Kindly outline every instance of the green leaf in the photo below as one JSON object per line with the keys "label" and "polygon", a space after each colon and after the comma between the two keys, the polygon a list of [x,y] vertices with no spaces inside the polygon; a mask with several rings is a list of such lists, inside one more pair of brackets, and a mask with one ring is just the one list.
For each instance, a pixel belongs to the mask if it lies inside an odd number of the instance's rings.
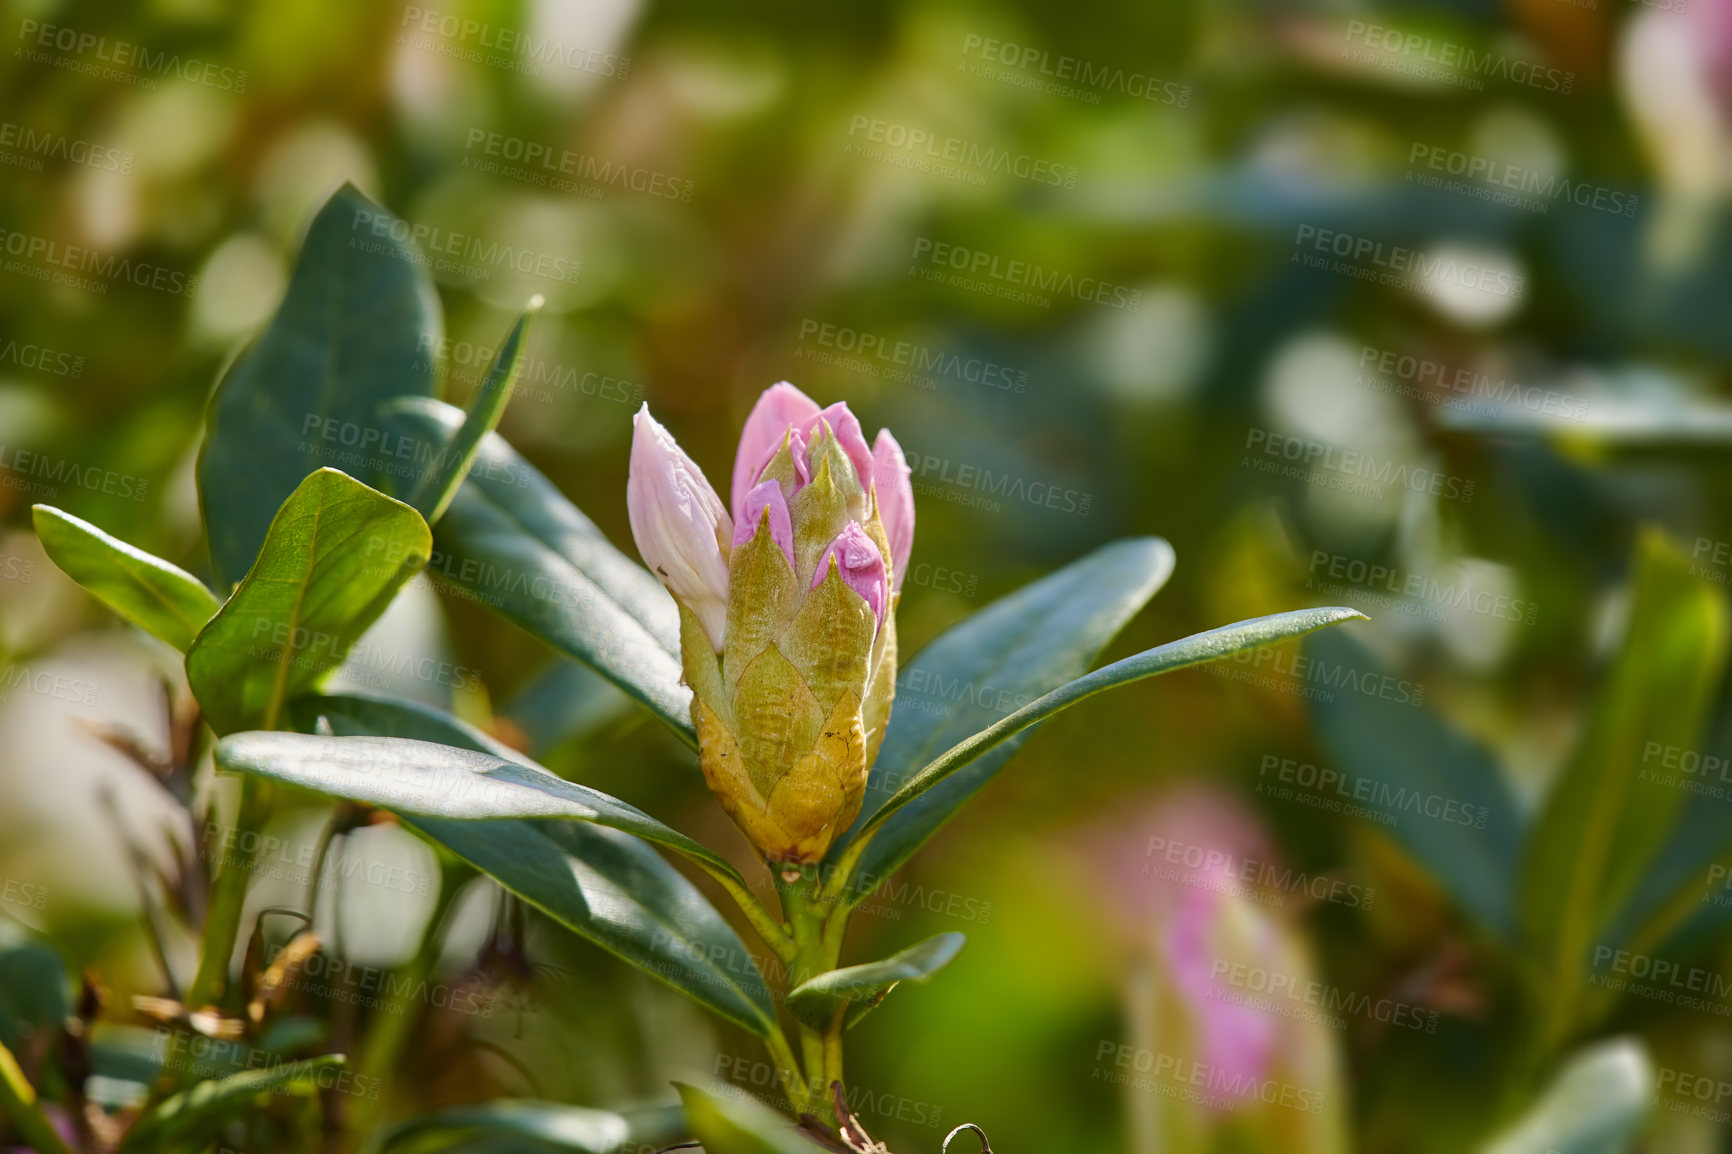
{"label": "green leaf", "polygon": [[67,970],[59,954],[48,946],[37,942],[21,941],[0,947],[0,1044],[16,1051],[27,1036],[40,1029],[59,1030],[72,1010]]}
{"label": "green leaf", "polygon": [[1674,787],[1645,779],[1643,750],[1651,744],[1697,749],[1713,690],[1723,667],[1727,645],[1727,610],[1720,589],[1692,575],[1690,558],[1655,531],[1641,537],[1633,565],[1628,622],[1623,645],[1601,685],[1574,753],[1551,787],[1522,859],[1522,918],[1536,947],[1537,975],[1552,1002],[1551,1039],[1557,1041],[1567,1032],[1589,973],[1589,953],[1643,879],[1670,836],[1685,794]]}
{"label": "green leaf", "polygon": [[219,734],[250,728],[276,728],[283,703],[341,664],[353,644],[380,615],[403,584],[421,568],[430,553],[430,534],[419,513],[333,469],[320,469],[302,481],[273,520],[257,562],[230,599],[197,636],[186,656],[187,677],[208,721]]}
{"label": "green leaf", "polygon": [[332,797],[359,802],[405,816],[446,818],[460,821],[563,818],[617,829],[679,852],[714,874],[746,885],[734,866],[714,851],[622,801],[523,762],[422,740],[375,736],[323,736],[298,733],[254,731],[231,735],[217,744],[217,765],[230,771],[251,773]]}
{"label": "green leaf", "polygon": [[[475,821],[409,817],[404,824],[456,854],[564,926],[761,1037],[777,1029],[774,1005],[754,959],[731,927],[693,885],[640,839],[608,828],[539,820]],[[345,695],[301,699],[292,711],[299,725],[325,723],[334,733],[408,737],[484,752],[533,767],[532,763],[450,716],[417,703]]]}
{"label": "green leaf", "polygon": [[127,1133],[120,1149],[127,1154],[150,1149],[172,1139],[175,1150],[200,1149],[197,1135],[206,1134],[229,1119],[236,1108],[263,1094],[307,1095],[336,1086],[346,1059],[341,1055],[327,1055],[239,1073],[215,1080],[202,1081],[188,1090],[171,1096],[137,1121]]}
{"label": "green leaf", "polygon": [[370,1149],[376,1154],[433,1154],[437,1151],[493,1149],[496,1142],[518,1140],[531,1144],[533,1149],[586,1154],[611,1154],[635,1136],[628,1118],[612,1112],[552,1102],[504,1099],[473,1105],[454,1106],[418,1115],[389,1128]]}
{"label": "green leaf", "polygon": [[[615,548],[594,524],[495,433],[483,437],[476,462],[438,526],[433,573],[566,655],[587,664],[643,704],[694,748],[689,693],[681,684],[677,608],[655,577]],[[411,399],[389,409],[393,427],[422,442],[447,443],[462,422],[462,411],[434,402]]]}
{"label": "green leaf", "polygon": [[955,931],[935,936],[879,961],[829,971],[800,984],[787,994],[789,1009],[803,1022],[827,1030],[841,1009],[855,1003],[846,1020],[851,1025],[882,1000],[895,985],[903,981],[923,982],[953,959],[965,942],[964,935]]}
{"label": "green leaf", "polygon": [[[1048,693],[951,748],[913,775],[862,827],[856,839],[870,851],[870,840],[901,809],[981,756],[1044,719],[1092,695],[1145,678],[1230,656],[1234,653],[1290,639],[1332,624],[1364,616],[1356,611],[1338,606],[1272,615],[1230,625],[1159,646],[1107,666]],[[859,873],[844,856],[840,873],[850,884]],[[869,876],[882,880],[885,867],[868,864]],[[890,868],[906,859],[898,844]],[[861,886],[850,886],[856,900],[869,891]],[[890,856],[882,854],[875,858],[861,854],[861,860],[871,864]]]}
{"label": "green leaf", "polygon": [[476,390],[462,423],[446,452],[440,454],[434,469],[422,477],[408,502],[422,512],[429,525],[437,524],[469,472],[484,437],[497,427],[511,396],[529,319],[543,307],[543,297],[535,295],[506,337],[487,376]]}
{"label": "green leaf", "polygon": [[693,1136],[701,1145],[705,1154],[810,1154],[824,1148],[800,1133],[790,1119],[772,1110],[742,1091],[725,1089],[712,1091],[676,1081],[675,1086],[685,1107],[687,1123]]}
{"label": "green leaf", "polygon": [[34,527],[46,553],[61,569],[116,613],[184,653],[197,633],[219,609],[218,599],[195,577],[172,564],[109,535],[93,525],[53,507],[39,504],[33,507]]}
{"label": "green leaf", "polygon": [[388,442],[375,411],[384,399],[405,395],[432,396],[436,390],[432,355],[442,335],[438,299],[411,243],[389,235],[402,223],[347,184],[330,198],[313,220],[285,296],[267,330],[230,365],[212,399],[196,474],[217,590],[226,592],[252,565],[277,509],[308,473],[333,464],[376,486],[388,470],[425,466],[424,460],[400,456],[401,445]]}
{"label": "green leaf", "polygon": [[[1518,937],[1515,897],[1523,832],[1522,817],[1494,756],[1427,708],[1361,692],[1339,691],[1316,699],[1310,709],[1331,764],[1327,767],[1342,774],[1335,787],[1357,804],[1395,817],[1394,825],[1372,827],[1395,842],[1444,887],[1462,908],[1508,943]],[[1369,650],[1338,630],[1315,635],[1306,642],[1306,658],[1323,670],[1344,669],[1377,679],[1385,672]]]}
{"label": "green leaf", "polygon": [[1577,1053],[1562,1069],[1522,1119],[1482,1148],[1481,1154],[1623,1154],[1629,1149],[1644,1121],[1655,1092],[1653,1066],[1639,1040],[1613,1039]]}
{"label": "green leaf", "polygon": [[[1117,541],[999,600],[941,635],[901,669],[890,723],[869,779],[861,816],[829,854],[836,862],[859,830],[914,769],[1002,716],[1001,702],[1025,703],[1085,673],[1104,647],[1164,584],[1175,562],[1171,547],[1158,537]],[[880,831],[862,857],[851,899],[856,902],[909,858],[922,843],[1002,768],[1027,736],[1019,734],[901,810]]]}
{"label": "green leaf", "polygon": [[633,708],[629,698],[587,666],[562,657],[555,657],[539,672],[515,689],[499,710],[499,715],[520,729],[530,750],[538,752],[551,749],[570,741],[583,739],[602,729]]}

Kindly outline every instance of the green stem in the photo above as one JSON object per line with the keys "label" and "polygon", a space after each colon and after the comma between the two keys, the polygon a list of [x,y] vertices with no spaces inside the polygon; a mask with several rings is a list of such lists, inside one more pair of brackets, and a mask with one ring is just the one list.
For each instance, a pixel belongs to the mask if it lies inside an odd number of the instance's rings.
{"label": "green stem", "polygon": [[258,834],[270,807],[266,784],[253,777],[242,777],[233,854],[224,854],[222,867],[215,881],[202,935],[200,966],[184,1002],[190,1009],[217,1004],[226,990],[229,967],[239,932],[248,884],[258,846]]}
{"label": "green stem", "polygon": [[806,1109],[810,1096],[808,1085],[802,1076],[796,1059],[785,1037],[778,1029],[765,1038],[765,1044],[770,1053],[785,1093],[796,1113]]}
{"label": "green stem", "polygon": [[0,1115],[10,1119],[20,1136],[39,1154],[73,1154],[40,1107],[34,1087],[30,1084],[10,1050],[0,1043]]}
{"label": "green stem", "polygon": [[[795,947],[795,954],[790,963],[789,982],[791,988],[837,966],[846,914],[819,895],[818,872],[814,867],[805,867],[792,879],[787,878],[772,864]],[[841,1025],[839,1020],[828,1034],[804,1023],[799,1025],[807,1080],[806,1111],[833,1124],[837,1123],[829,1091],[830,1083],[842,1078]]]}
{"label": "green stem", "polygon": [[784,964],[793,964],[797,955],[797,945],[792,937],[751,891],[725,872],[700,861],[699,865],[720,884],[735,902],[759,936],[776,954]]}

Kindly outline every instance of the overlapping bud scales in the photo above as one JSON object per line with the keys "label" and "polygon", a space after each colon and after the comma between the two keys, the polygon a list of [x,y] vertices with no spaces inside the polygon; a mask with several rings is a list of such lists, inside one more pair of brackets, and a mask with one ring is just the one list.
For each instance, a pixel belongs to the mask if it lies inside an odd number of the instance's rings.
{"label": "overlapping bud scales", "polygon": [[845,403],[822,408],[794,387],[782,382],[761,395],[742,432],[731,483],[732,519],[684,454],[644,410],[636,424],[628,498],[640,551],[681,605],[683,663],[706,780],[726,810],[768,861],[816,862],[859,812],[867,776],[890,716],[896,668],[894,613],[912,545],[914,513],[909,471],[900,448],[886,429],[871,447]]}

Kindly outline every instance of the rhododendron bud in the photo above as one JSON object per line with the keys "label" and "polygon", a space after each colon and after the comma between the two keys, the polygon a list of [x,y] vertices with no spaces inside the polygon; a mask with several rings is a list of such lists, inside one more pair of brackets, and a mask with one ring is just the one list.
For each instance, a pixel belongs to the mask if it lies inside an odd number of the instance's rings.
{"label": "rhododendron bud", "polygon": [[893,588],[900,589],[912,549],[914,518],[914,498],[911,480],[911,472],[901,447],[887,428],[878,433],[873,446],[873,480],[876,490],[879,514],[890,548]]}
{"label": "rhododendron bud", "polygon": [[896,441],[882,432],[877,450],[868,447],[858,422],[843,403],[822,409],[793,386],[782,382],[761,395],[745,425],[735,459],[728,526],[721,629],[712,629],[696,599],[660,572],[681,605],[683,662],[705,779],[731,817],[768,861],[815,863],[859,813],[867,776],[889,720],[896,669],[894,617],[899,557],[905,567],[913,532],[912,492]]}
{"label": "rhododendron bud", "polygon": [[646,563],[680,603],[696,616],[715,651],[723,644],[728,580],[726,555],[734,529],[727,511],[694,462],[683,452],[668,431],[652,418],[645,404],[635,416],[627,491],[628,513],[633,536]]}

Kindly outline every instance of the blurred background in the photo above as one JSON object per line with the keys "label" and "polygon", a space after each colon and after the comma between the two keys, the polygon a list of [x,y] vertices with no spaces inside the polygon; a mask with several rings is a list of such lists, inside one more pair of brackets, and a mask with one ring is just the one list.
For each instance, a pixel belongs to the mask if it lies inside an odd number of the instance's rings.
{"label": "blurred background", "polygon": [[[1530,812],[1577,742],[1617,635],[1638,527],[1658,524],[1712,583],[1732,572],[1724,364],[1732,352],[1732,5],[1722,0],[1524,0],[813,5],[614,0],[438,0],[426,7],[309,0],[6,3],[0,57],[0,940],[50,942],[72,972],[100,972],[118,1025],[130,994],[161,992],[140,909],[140,861],[223,853],[128,753],[170,754],[178,663],[67,581],[35,544],[28,507],[43,500],[206,575],[194,474],[205,403],[224,363],[270,319],[313,211],[347,180],[411,225],[445,307],[444,399],[463,404],[528,296],[547,297],[502,432],[633,556],[623,499],[631,414],[645,400],[713,478],[726,477],[741,420],[761,389],[783,379],[897,433],[915,469],[919,533],[899,619],[905,653],[1001,595],[1118,537],[1155,533],[1176,547],[1176,574],[1108,656],[1277,609],[1348,603],[1373,617],[1309,664],[1298,647],[1138,684],[1061,716],[854,920],[847,957],[871,958],[950,929],[970,945],[933,984],[906,988],[850,1036],[859,1114],[895,1150],[935,1149],[951,1126],[975,1120],[1006,1150],[1465,1150],[1508,1119],[1501,1090],[1520,1061],[1521,971],[1434,876],[1478,811],[1442,784],[1415,810],[1362,783],[1448,730],[1490,750],[1517,812]],[[771,1067],[753,1041],[575,938],[528,917],[521,951],[500,951],[497,892],[469,887],[440,972],[506,993],[485,1014],[423,1005],[381,1116],[504,1096],[604,1105],[665,1100],[667,1079],[695,1070],[773,1099]],[[548,764],[747,857],[682,747],[622,701],[480,607],[418,580],[342,674],[348,683],[433,701],[532,749]],[[1724,990],[1707,1010],[1632,997],[1593,1028],[1643,1036],[1662,1075],[1647,1150],[1728,1150],[1731,1115],[1695,1110],[1732,1082]],[[439,887],[433,855],[405,833],[376,825],[343,839],[360,882],[324,888],[317,915],[335,957],[386,967],[410,953]],[[1253,966],[1321,982],[1338,1005],[1324,1016],[1246,1010],[1197,959],[1193,930]],[[254,906],[296,899],[323,812],[286,814]],[[1397,741],[1354,763],[1319,714],[1356,696],[1373,700]],[[1274,1080],[1275,1094],[1189,1087],[1186,1061]],[[1714,743],[1655,755],[1698,782],[1717,782]],[[1721,932],[1665,952],[1685,965],[1732,966]],[[403,653],[444,661],[435,676],[404,673]]]}

